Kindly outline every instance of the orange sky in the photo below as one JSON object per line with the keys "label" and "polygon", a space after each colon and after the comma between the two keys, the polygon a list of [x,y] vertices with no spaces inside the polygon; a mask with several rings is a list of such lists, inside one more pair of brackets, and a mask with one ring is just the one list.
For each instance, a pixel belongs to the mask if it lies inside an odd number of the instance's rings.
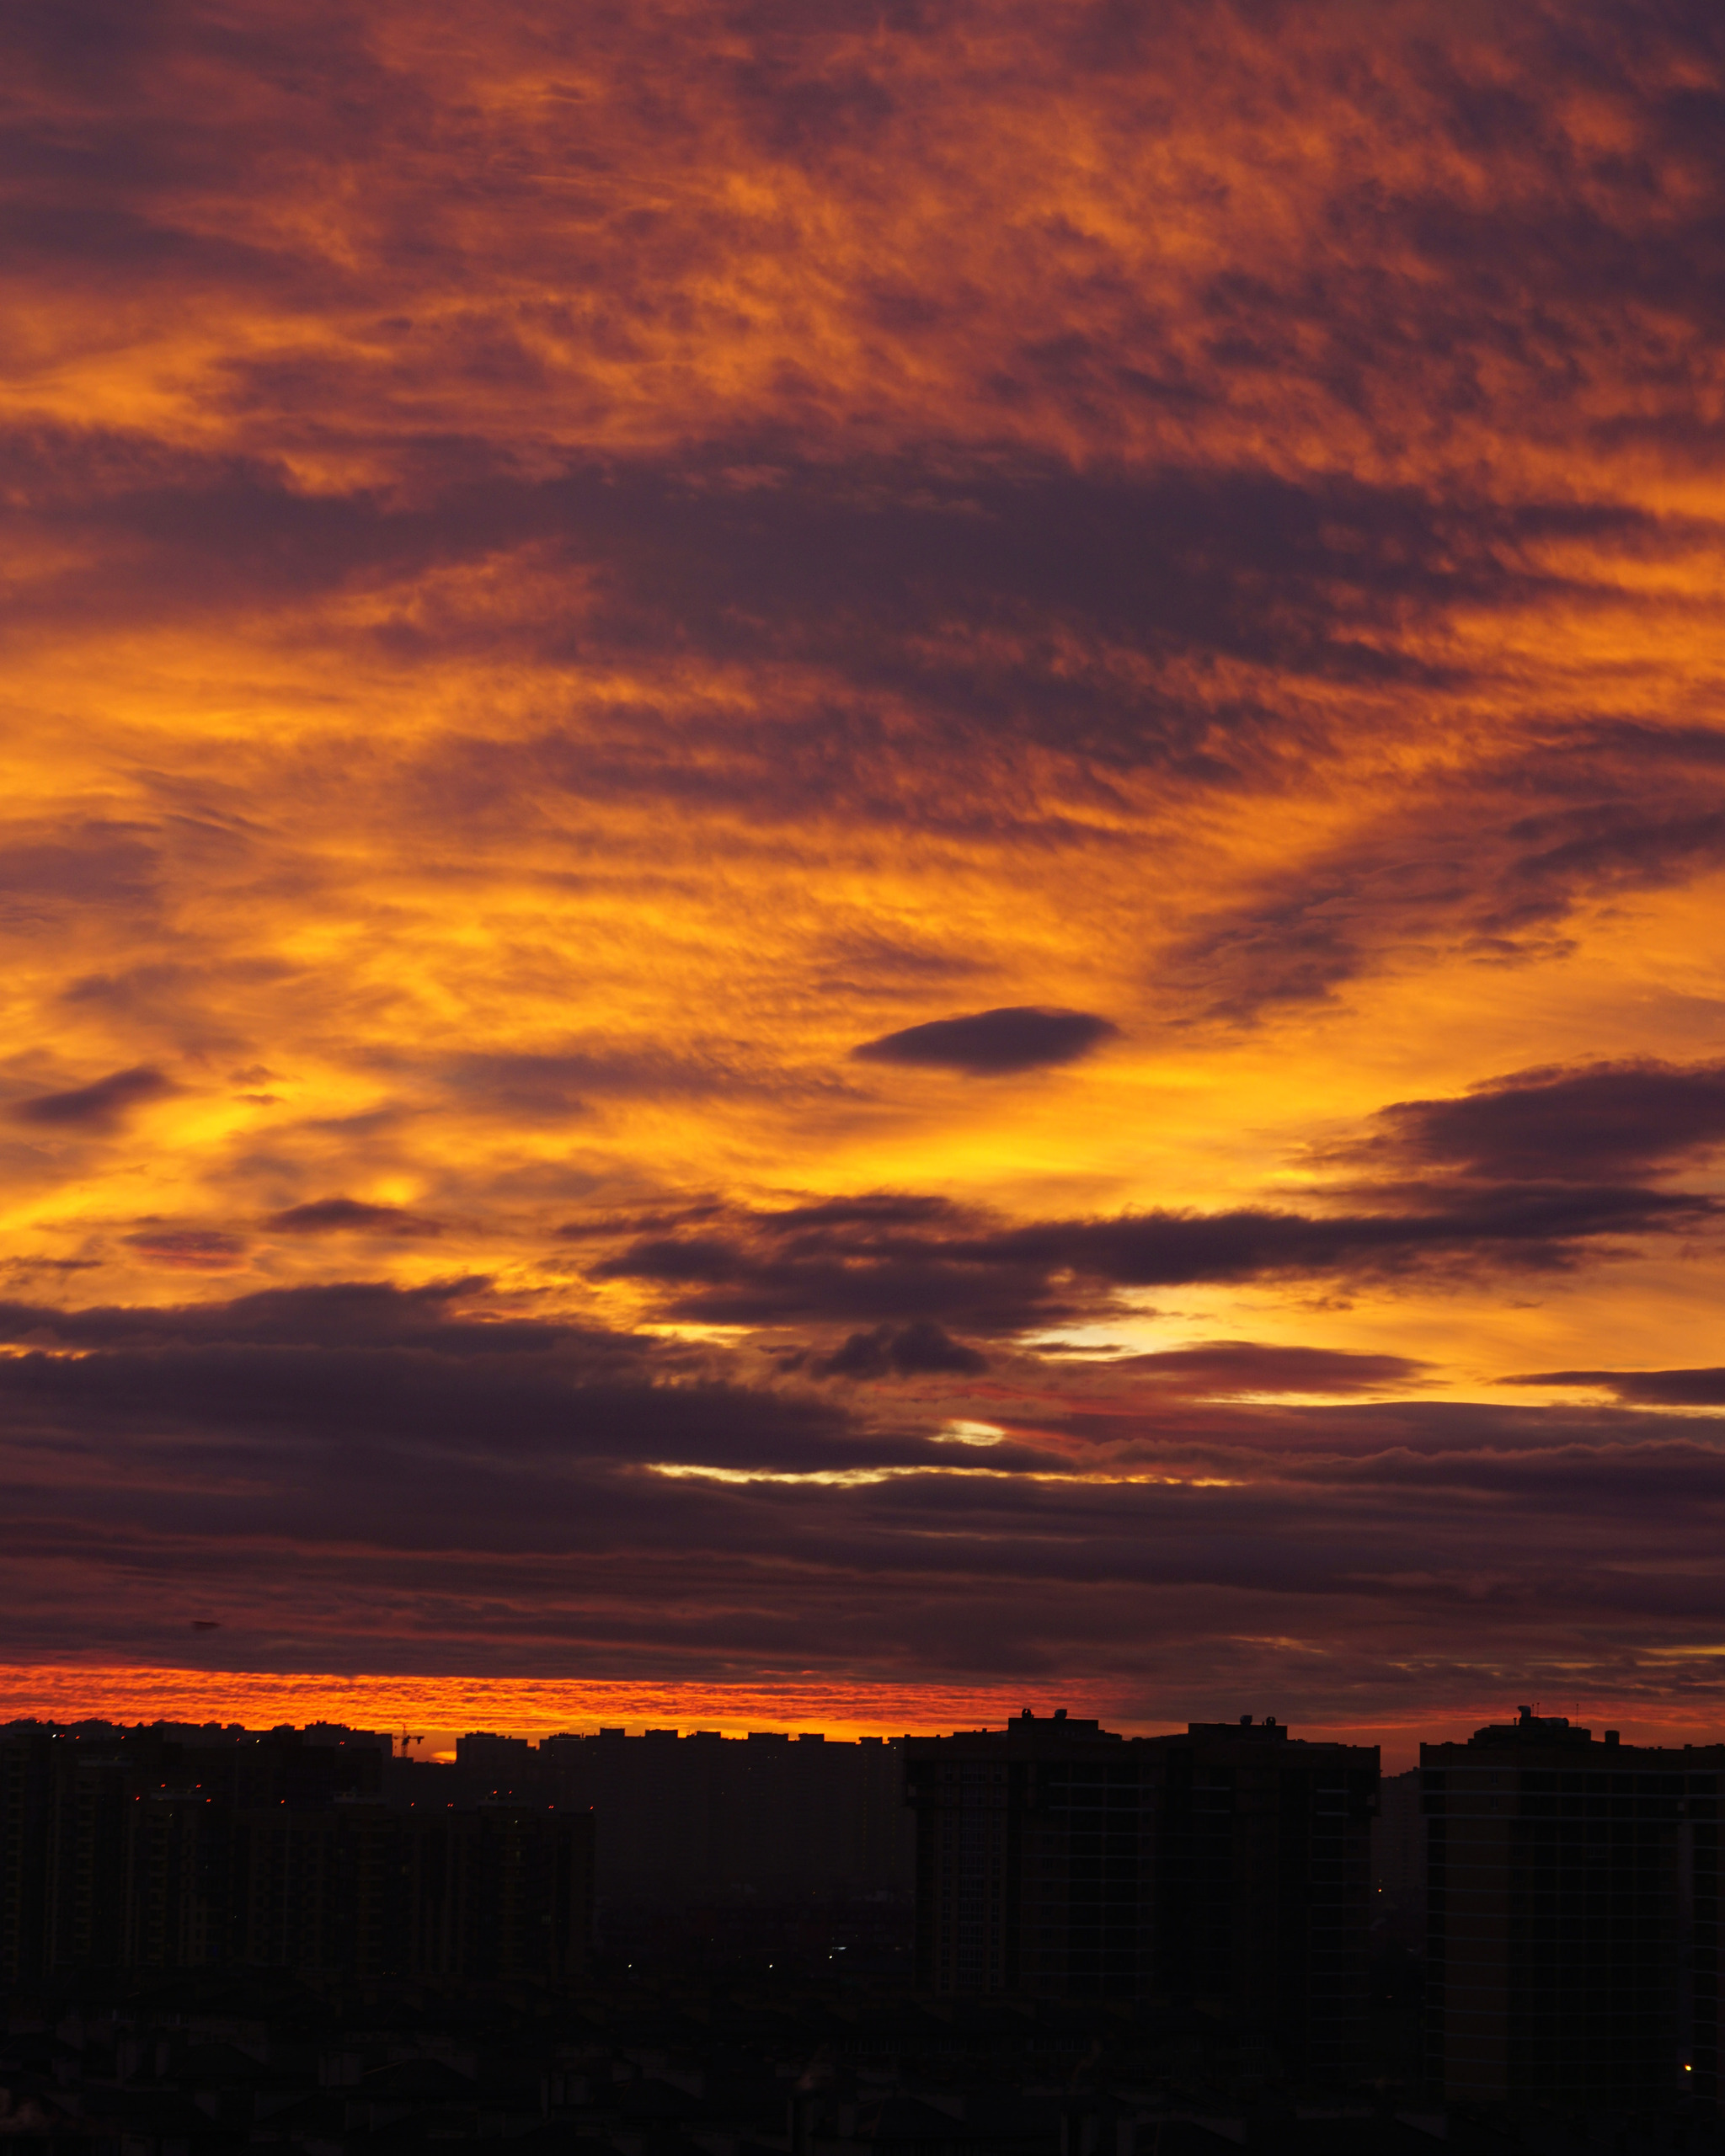
{"label": "orange sky", "polygon": [[1249,1710],[1322,1728],[1450,1728],[1535,1697],[1648,1730],[1713,1726],[1722,1662],[1718,1149],[1725,1142],[1720,561],[1725,545],[1725,35],[1702,7],[1000,4],[911,0],[818,17],[779,1],[579,8],[67,0],[8,24],[0,566],[7,579],[0,1064],[0,1444],[15,1586],[0,1644],[17,1712],[62,1668],[105,1698],[366,1675],[377,1721],[431,1684],[452,1728],[488,1685],[597,1686],[681,1720],[899,1727],[1055,1694],[1139,1728]]}

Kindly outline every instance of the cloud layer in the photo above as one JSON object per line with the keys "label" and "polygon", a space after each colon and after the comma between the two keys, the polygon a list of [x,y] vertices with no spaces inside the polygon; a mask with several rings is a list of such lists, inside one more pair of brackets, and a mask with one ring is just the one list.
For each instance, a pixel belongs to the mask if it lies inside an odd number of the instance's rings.
{"label": "cloud layer", "polygon": [[31,1],[0,30],[8,334],[0,339],[8,787],[0,809],[0,1369],[8,1499],[29,1539],[24,1621],[40,1657],[188,1656],[194,1617],[258,1669],[355,1666],[756,1683],[796,1669],[902,1687],[1102,1668],[1124,1714],[1261,1707],[1360,1717],[1563,1686],[1711,1712],[1716,1373],[1698,1346],[1718,1298],[1725,747],[1719,725],[1725,32],[1700,1],[1471,8],[894,0],[857,20],[766,0],[544,8]]}
{"label": "cloud layer", "polygon": [[[612,1676],[697,1688],[822,1669],[914,1701],[918,1684],[1086,1682],[1141,1716],[1194,1715],[1221,1692],[1273,1690],[1330,1723],[1456,1713],[1506,1683],[1591,1661],[1589,1683],[1640,1714],[1705,1714],[1724,1612],[1712,1555],[1725,1496],[1725,1445],[1717,1417],[1678,1423],[1626,1410],[1494,1408],[1394,1398],[1420,1376],[1399,1360],[1220,1341],[1105,1369],[1000,1373],[953,1353],[932,1326],[855,1337],[820,1372],[754,1373],[661,1340],[498,1320],[475,1281],[424,1293],[344,1287],[136,1313],[9,1308],[4,1330],[30,1351],[0,1364],[6,1501],[19,1548],[19,1657],[51,1661],[72,1626],[84,1651],[135,1661],[179,1657],[194,1617],[220,1626],[222,1668],[562,1676],[601,1661]],[[930,1417],[931,1398],[892,1390],[869,1411],[856,1380],[934,1381],[969,1417]],[[1307,1394],[1376,1400],[1314,1409]]]}

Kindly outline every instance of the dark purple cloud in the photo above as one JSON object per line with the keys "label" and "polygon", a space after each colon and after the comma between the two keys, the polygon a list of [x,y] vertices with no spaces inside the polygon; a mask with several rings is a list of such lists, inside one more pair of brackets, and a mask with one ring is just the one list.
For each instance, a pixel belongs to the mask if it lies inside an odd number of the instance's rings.
{"label": "dark purple cloud", "polygon": [[145,1065],[120,1070],[83,1087],[30,1097],[13,1104],[10,1112],[14,1119],[30,1124],[105,1131],[119,1127],[130,1109],[175,1091],[172,1082],[159,1070]]}
{"label": "dark purple cloud", "polygon": [[1325,1358],[1236,1340],[1059,1376],[1074,1412],[1023,1429],[1009,1397],[992,1413],[1004,1441],[975,1451],[872,1425],[852,1409],[866,1395],[745,1382],[681,1345],[551,1326],[534,1357],[437,1337],[487,1334],[479,1283],[450,1283],[432,1294],[356,1285],[336,1294],[242,1298],[192,1312],[4,1310],[8,1338],[58,1338],[83,1353],[0,1358],[0,1486],[18,1550],[14,1632],[18,1652],[126,1652],[174,1661],[187,1608],[219,1604],[229,1666],[558,1673],[599,1655],[612,1673],[716,1678],[797,1668],[903,1680],[1090,1670],[1171,1716],[1247,1682],[1299,1716],[1426,1708],[1558,1663],[1631,1699],[1690,1685],[1701,1712],[1716,1679],[1690,1652],[1725,1628],[1716,1540],[1725,1519],[1725,1442],[1717,1417],[1671,1422],[1624,1408],[1514,1409],[1400,1401],[1313,1410],[1201,1399],[1196,1390],[1398,1383],[1414,1374],[1396,1358]]}
{"label": "dark purple cloud", "polygon": [[1511,1377],[1501,1381],[1514,1385],[1599,1389],[1611,1392],[1619,1401],[1637,1406],[1725,1406],[1725,1368],[1699,1368],[1642,1370],[1583,1369],[1554,1371]]}
{"label": "dark purple cloud", "polygon": [[70,820],[51,833],[17,830],[0,857],[0,921],[14,932],[38,935],[60,927],[80,909],[123,910],[135,920],[149,909],[161,863],[147,835],[134,825]]}
{"label": "dark purple cloud", "polygon": [[943,1374],[978,1374],[988,1368],[987,1358],[954,1338],[930,1320],[921,1320],[895,1330],[885,1326],[851,1335],[839,1348],[814,1365],[820,1374],[859,1380],[890,1375]]}
{"label": "dark purple cloud", "polygon": [[860,1045],[852,1051],[857,1059],[958,1070],[973,1075],[1004,1075],[1075,1061],[1118,1033],[1118,1028],[1104,1018],[1076,1011],[1036,1006],[1010,1006],[918,1024]]}
{"label": "dark purple cloud", "polygon": [[298,1235],[348,1231],[406,1238],[435,1237],[443,1234],[442,1224],[394,1206],[376,1204],[341,1196],[297,1204],[269,1216],[264,1225],[272,1231]]}
{"label": "dark purple cloud", "polygon": [[1246,1207],[1210,1214],[1159,1210],[1130,1215],[996,1225],[948,1207],[921,1219],[739,1214],[696,1234],[642,1237],[593,1266],[595,1278],[635,1280],[654,1290],[667,1315],[728,1326],[911,1322],[921,1315],[985,1334],[1020,1331],[1110,1308],[1112,1290],[1257,1280],[1434,1274],[1460,1278],[1492,1269],[1567,1270],[1590,1251],[1630,1249],[1639,1238],[1669,1236],[1706,1227],[1718,1210],[1711,1198],[1637,1187],[1578,1185],[1466,1188],[1445,1205],[1323,1214]]}
{"label": "dark purple cloud", "polygon": [[970,1251],[938,1235],[804,1230],[783,1239],[739,1222],[729,1235],[644,1238],[593,1267],[594,1278],[633,1280],[650,1289],[666,1315],[724,1325],[822,1326],[903,1325],[923,1320],[990,1335],[1017,1332],[1078,1313],[1088,1299],[1061,1289],[1041,1258],[1022,1262],[983,1246]]}
{"label": "dark purple cloud", "polygon": [[1434,1170],[1498,1182],[1586,1182],[1640,1177],[1702,1157],[1725,1143],[1725,1063],[1682,1066],[1645,1059],[1530,1070],[1491,1081],[1460,1097],[1398,1102],[1379,1112],[1360,1152],[1403,1163],[1413,1171]]}
{"label": "dark purple cloud", "polygon": [[[0,1307],[0,1331],[27,1351],[0,1360],[0,1493],[32,1486],[26,1508],[67,1508],[116,1532],[133,1513],[160,1534],[289,1538],[311,1550],[377,1535],[401,1550],[578,1550],[619,1531],[652,1547],[690,1498],[657,1465],[729,1475],[827,1476],[937,1468],[948,1457],[929,1430],[866,1420],[819,1388],[746,1382],[723,1362],[672,1342],[549,1323],[531,1326],[457,1314],[451,1307],[478,1283],[427,1294],[359,1284],[343,1292],[291,1291],[184,1310],[54,1312],[17,1305]],[[928,1368],[940,1343],[914,1333],[900,1353],[905,1369]],[[51,1498],[29,1465],[45,1446],[59,1453]],[[997,1448],[1001,1465],[1021,1467],[1042,1456],[1033,1444]]]}
{"label": "dark purple cloud", "polygon": [[1151,1381],[1215,1399],[1246,1394],[1265,1395],[1308,1393],[1349,1394],[1400,1388],[1419,1382],[1433,1374],[1430,1364],[1400,1356],[1216,1339],[1188,1348],[1118,1358],[1108,1365],[1109,1370],[1132,1381]]}
{"label": "dark purple cloud", "polygon": [[1095,1278],[1120,1286],[1150,1287],[1351,1272],[1393,1273],[1423,1266],[1506,1264],[1545,1269],[1573,1265],[1583,1247],[1603,1240],[1678,1232],[1705,1225],[1718,1209],[1712,1198],[1628,1188],[1592,1187],[1553,1193],[1536,1187],[1491,1192],[1442,1210],[1311,1214],[1248,1208],[1211,1214],[1156,1212],[1115,1219],[1037,1223],[953,1244],[953,1253],[972,1262],[1006,1262]]}
{"label": "dark purple cloud", "polygon": [[1680,886],[1725,862],[1725,760],[1718,738],[1689,725],[1576,723],[1562,730],[1561,761],[1550,734],[1423,779],[1358,823],[1338,845],[1197,916],[1163,957],[1163,990],[1215,1019],[1247,1024],[1279,1007],[1331,1001],[1348,982],[1404,960],[1410,943],[1490,968],[1530,963],[1569,949],[1576,911],[1589,899]]}
{"label": "dark purple cloud", "polygon": [[68,1310],[16,1302],[0,1302],[0,1340],[84,1349],[113,1349],[172,1344],[332,1348],[387,1345],[450,1355],[510,1353],[580,1342],[594,1353],[630,1354],[639,1350],[632,1336],[495,1315],[486,1306],[487,1279],[469,1275],[407,1289],[374,1280],[255,1291],[230,1299],[163,1306],[97,1306]]}

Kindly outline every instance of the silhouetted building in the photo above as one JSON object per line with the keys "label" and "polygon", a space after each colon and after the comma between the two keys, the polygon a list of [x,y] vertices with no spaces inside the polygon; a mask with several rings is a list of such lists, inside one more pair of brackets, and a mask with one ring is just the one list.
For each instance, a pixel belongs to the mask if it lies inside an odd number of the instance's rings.
{"label": "silhouetted building", "polygon": [[384,1753],[359,1732],[222,1733],[214,1743],[185,1743],[157,1728],[57,1730],[37,1726],[0,1734],[0,1976],[14,1983],[64,1971],[185,1971],[239,1964],[362,1979],[407,1975],[566,1982],[585,1966],[591,1930],[593,1816],[512,1804],[409,1809],[386,1805],[377,1796]]}
{"label": "silhouetted building", "polygon": [[542,1764],[530,1739],[489,1732],[469,1732],[457,1738],[456,1765],[460,1771],[507,1794],[517,1779],[531,1781]]}
{"label": "silhouetted building", "polygon": [[1421,1747],[1429,1867],[1427,2074],[1451,2101],[1546,2103],[1623,2111],[1660,2109],[1688,2097],[1718,2101],[1720,2045],[1718,1808],[1725,1747],[1633,1748],[1523,1707],[1515,1722],[1483,1727],[1467,1742]]}
{"label": "silhouetted building", "polygon": [[1427,1909],[1426,1822],[1423,1807],[1421,1769],[1415,1768],[1381,1780],[1379,1810],[1371,1833],[1373,1923],[1384,1946],[1418,1956],[1424,1953]]}
{"label": "silhouetted building", "polygon": [[1139,1997],[1153,1988],[1151,1902],[1153,1783],[1144,1745],[1060,1713],[1041,1721],[1028,1711],[1005,1729],[905,1740],[906,1797],[916,1822],[916,1963],[919,1984],[936,1994],[1027,1993],[1052,1997]]}
{"label": "silhouetted building", "polygon": [[46,1861],[54,1787],[52,1732],[41,1726],[17,1726],[0,1735],[0,1984],[14,1984],[41,1970],[46,1961]]}
{"label": "silhouetted building", "polygon": [[318,1808],[286,1805],[242,1809],[232,1818],[234,1897],[232,1958],[237,1961],[318,1974],[371,1977],[414,1972],[409,1830],[399,1814],[375,1801],[343,1798]]}
{"label": "silhouetted building", "polygon": [[129,1760],[93,1754],[82,1749],[54,1758],[45,1844],[41,1853],[46,1910],[45,1950],[51,1966],[120,1967],[126,1960],[128,1942],[133,1778]]}
{"label": "silhouetted building", "polygon": [[156,1790],[132,1796],[126,1823],[126,1932],[121,1952],[114,1958],[133,1968],[174,1969],[207,1966],[231,1958],[231,1897],[234,1819],[229,1807],[198,1791]]}
{"label": "silhouetted building", "polygon": [[1292,1739],[1274,1718],[1235,1723],[1191,1724],[1186,1736],[1141,1740],[1155,1763],[1156,1963],[1158,1991],[1181,2004],[1219,2005],[1236,2025],[1263,2032],[1276,2045],[1286,2070],[1331,2079],[1352,2078],[1362,2066],[1370,1984],[1370,1830],[1379,1797],[1378,1748]]}
{"label": "silhouetted building", "polygon": [[415,1963],[419,1970],[474,1980],[526,1978],[553,1983],[579,1975],[585,1967],[592,1913],[595,1840],[591,1812],[556,1812],[499,1801],[419,1822],[414,1840],[416,1911],[440,1916],[438,1929],[423,1931]]}
{"label": "silhouetted building", "polygon": [[919,1983],[935,1994],[1017,1993],[1052,1998],[1148,1999],[1220,2009],[1236,2025],[1269,2037],[1294,2068],[1343,2075],[1359,2066],[1367,1998],[1370,1826],[1379,1778],[1376,1748],[1292,1741],[1276,1722],[1192,1725],[1184,1736],[1125,1739],[1090,1721],[1026,1712],[1003,1730],[906,1741],[907,1796],[917,1821],[917,1962]]}
{"label": "silhouetted building", "polygon": [[[714,1732],[680,1733],[669,1728],[629,1737],[621,1729],[545,1738],[535,1756],[543,1764],[542,1792],[565,1808],[593,1808],[598,1822],[598,1888],[602,1896],[649,1900],[743,1892],[768,1897],[908,1893],[912,1880],[913,1830],[903,1808],[901,1745],[869,1737],[852,1742],[761,1732],[729,1740]],[[514,1772],[516,1794],[524,1788],[521,1762],[499,1760]]]}

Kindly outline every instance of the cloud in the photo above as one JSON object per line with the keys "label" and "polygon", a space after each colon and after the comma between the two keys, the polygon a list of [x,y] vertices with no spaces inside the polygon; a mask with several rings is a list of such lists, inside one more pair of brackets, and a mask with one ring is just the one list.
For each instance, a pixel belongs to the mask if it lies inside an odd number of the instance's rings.
{"label": "cloud", "polygon": [[[428,1470],[421,1509],[442,1510],[451,1488],[528,1460],[553,1485],[586,1460],[800,1471],[937,1460],[935,1447],[917,1433],[864,1425],[813,1390],[784,1391],[736,1384],[723,1366],[672,1343],[554,1321],[521,1322],[488,1314],[483,1282],[457,1282],[414,1292],[366,1283],[337,1289],[275,1290],[180,1310],[91,1310],[63,1313],[28,1305],[0,1305],[0,1331],[27,1351],[4,1362],[0,1386],[27,1428],[65,1424],[126,1455],[201,1432],[240,1478],[234,1490],[256,1490],[276,1475],[264,1456],[286,1447],[341,1476],[331,1448],[348,1447],[355,1478],[403,1471],[417,1458]],[[925,1368],[942,1343],[914,1333],[902,1350],[905,1368]],[[458,1513],[446,1520],[459,1540]]]}
{"label": "cloud", "polygon": [[1582,1182],[1664,1171],[1704,1157],[1725,1143],[1725,1064],[1680,1065],[1649,1059],[1529,1070],[1487,1082],[1459,1097],[1397,1102],[1377,1113],[1359,1154],[1485,1181]]}
{"label": "cloud", "polygon": [[299,1204],[270,1215],[263,1225],[271,1231],[297,1235],[308,1235],[333,1232],[356,1232],[404,1238],[436,1237],[443,1233],[443,1224],[393,1205],[377,1204],[339,1196]]}
{"label": "cloud", "polygon": [[[184,455],[121,486],[71,487],[86,554],[35,594],[40,611],[68,628],[92,615],[179,617],[187,630],[262,598],[285,612],[329,606],[366,621],[328,632],[377,664],[499,663],[505,654],[554,670],[581,656],[643,670],[671,636],[700,648],[717,680],[765,665],[779,670],[769,706],[745,710],[665,680],[616,713],[536,725],[530,759],[553,794],[617,800],[647,783],[670,802],[795,820],[828,802],[864,820],[985,829],[1001,815],[1039,828],[1054,804],[1022,790],[1020,758],[1055,755],[1073,805],[1136,771],[1195,791],[1278,782],[1291,756],[1348,754],[1343,712],[1292,685],[1372,696],[1393,681],[1460,691],[1472,665],[1438,666],[1397,633],[1404,619],[1570,600],[1574,579],[1538,563],[1542,547],[1672,543],[1631,507],[1444,499],[1351,477],[1102,461],[1083,472],[1036,448],[868,456],[783,445],[772,488],[739,487],[728,442],[667,462],[574,458],[553,476],[462,468],[410,499],[311,497],[267,463]],[[1524,830],[1510,849],[1557,889],[1637,872],[1633,857],[1674,849],[1680,821],[1703,814],[1694,799],[1665,799],[1652,829],[1616,842],[1601,825]],[[460,738],[427,744],[449,787],[496,792],[500,774]],[[883,699],[916,715],[912,732],[883,720]],[[1335,864],[1365,882],[1359,842]],[[777,714],[788,701],[805,723],[788,734]]]}
{"label": "cloud", "polygon": [[1642,1370],[1561,1370],[1505,1378],[1501,1382],[1510,1385],[1599,1389],[1610,1392],[1620,1401],[1638,1406],[1725,1406],[1725,1368],[1703,1368]]}
{"label": "cloud", "polygon": [[[1192,1018],[1253,1025],[1281,1011],[1338,1002],[1350,984],[1443,957],[1483,968],[1531,966],[1573,953],[1578,923],[1597,904],[1681,886],[1717,872],[1725,861],[1725,783],[1717,742],[1643,724],[1611,728],[1577,726],[1564,742],[1564,782],[1555,782],[1546,742],[1422,778],[1354,826],[1343,841],[1231,894],[1215,909],[1200,903],[1164,957],[1162,980]],[[1576,805],[1572,792],[1603,796]]]}
{"label": "cloud", "polygon": [[35,1125],[104,1132],[120,1127],[130,1109],[174,1091],[173,1083],[159,1070],[144,1065],[120,1070],[80,1088],[34,1097],[13,1104],[9,1113],[15,1120]]}
{"label": "cloud", "polygon": [[1402,1356],[1218,1339],[1187,1348],[1118,1358],[1108,1365],[1110,1372],[1133,1383],[1146,1381],[1210,1399],[1294,1394],[1344,1395],[1400,1389],[1419,1383],[1432,1374],[1430,1364]]}
{"label": "cloud", "polygon": [[337,1282],[263,1289],[227,1300],[173,1305],[94,1306],[70,1310],[13,1302],[0,1303],[0,1339],[93,1350],[181,1343],[196,1346],[399,1347],[448,1355],[539,1351],[558,1341],[587,1340],[622,1353],[635,1352],[628,1337],[499,1315],[488,1303],[489,1282],[482,1276],[464,1276],[404,1288],[386,1281]]}
{"label": "cloud", "polygon": [[1158,1211],[1110,1219],[1054,1221],[1028,1225],[954,1245],[955,1255],[1063,1269],[1138,1287],[1349,1273],[1391,1273],[1457,1261],[1551,1268],[1576,1263],[1582,1247],[1605,1239],[1678,1232],[1702,1225],[1718,1210],[1711,1198],[1594,1186],[1558,1194],[1511,1187],[1440,1210],[1321,1215],[1246,1208],[1208,1215]]}
{"label": "cloud", "polygon": [[61,827],[46,830],[19,822],[8,825],[8,841],[0,858],[0,925],[28,938],[59,930],[81,910],[126,910],[135,917],[149,915],[161,862],[147,831],[136,825],[67,818]]}
{"label": "cloud", "polygon": [[814,1365],[819,1374],[852,1379],[873,1379],[895,1374],[979,1374],[989,1367],[986,1357],[952,1337],[931,1321],[922,1320],[895,1331],[887,1325],[851,1335],[839,1349]]}
{"label": "cloud", "polygon": [[730,1215],[694,1233],[643,1236],[594,1263],[592,1278],[638,1282],[668,1317],[730,1326],[911,1323],[921,1315],[989,1336],[1024,1331],[1114,1310],[1116,1290],[1326,1278],[1466,1279],[1485,1270],[1569,1271],[1594,1255],[1626,1251],[1638,1241],[1701,1230],[1718,1213],[1712,1198],[1623,1185],[1473,1187],[1440,1195],[1449,1201],[1399,1210],[1393,1188],[1382,1211],[1320,1213],[1242,1207],[1211,1214],[1169,1210],[1004,1225],[937,1199],[911,1213],[905,1203]]}
{"label": "cloud", "polygon": [[760,1216],[772,1233],[792,1238],[799,1247],[807,1246],[802,1239],[813,1237],[817,1247],[822,1237],[835,1231],[857,1230],[876,1234],[908,1227],[926,1227],[949,1222],[961,1217],[953,1201],[938,1194],[887,1190],[830,1198],[763,1211]]}
{"label": "cloud", "polygon": [[[1512,1409],[1401,1401],[1314,1409],[1197,1397],[1191,1387],[1315,1390],[1405,1380],[1406,1364],[1220,1340],[1071,1379],[1072,1414],[990,1412],[1000,1440],[976,1451],[939,1442],[943,1428],[879,1427],[830,1394],[729,1380],[683,1344],[547,1324],[534,1356],[514,1352],[478,1282],[418,1294],[358,1283],[338,1293],[268,1293],[181,1310],[0,1311],[8,1337],[76,1341],[83,1352],[0,1358],[0,1481],[19,1547],[17,1652],[126,1651],[172,1663],[192,1609],[219,1607],[229,1667],[547,1673],[599,1657],[610,1671],[703,1681],[799,1669],[900,1682],[1057,1677],[1076,1668],[1173,1720],[1245,1689],[1301,1720],[1469,1702],[1528,1670],[1588,1668],[1588,1684],[1657,1701],[1680,1672],[1701,1712],[1716,1680],[1685,1655],[1725,1626],[1714,1549],[1725,1495],[1725,1441],[1716,1417],[1683,1425],[1621,1408]],[[889,1368],[905,1328],[871,1343]]]}
{"label": "cloud", "polygon": [[[1117,1215],[1007,1222],[932,1195],[882,1192],[768,1211],[708,1205],[604,1252],[590,1267],[594,1280],[635,1282],[664,1317],[730,1326],[866,1326],[826,1355],[832,1371],[874,1374],[885,1367],[891,1328],[924,1321],[998,1338],[1116,1310],[1121,1291],[1332,1278],[1359,1283],[1418,1278],[1457,1290],[1493,1272],[1563,1273],[1664,1240],[1704,1232],[1718,1215],[1715,1198],[1628,1179],[1682,1166],[1725,1136],[1725,1079],[1712,1064],[1685,1068],[1651,1061],[1536,1070],[1493,1081],[1459,1097],[1395,1103],[1312,1158],[1349,1178],[1307,1210],[1245,1205],[1215,1212],[1158,1207]],[[1415,1365],[1395,1358],[1328,1366],[1340,1385],[1410,1379]],[[1327,1390],[1322,1357],[1314,1350],[1306,1386]],[[1187,1365],[1157,1357],[1143,1367],[1169,1380]],[[1219,1357],[1226,1343],[1190,1353]]]}
{"label": "cloud", "polygon": [[1034,1006],[1009,1006],[916,1025],[854,1048],[852,1056],[862,1060],[955,1069],[973,1075],[1005,1075],[1077,1060],[1119,1031],[1106,1019],[1079,1011]]}
{"label": "cloud", "polygon": [[1075,1315],[1082,1304],[1056,1285],[1046,1260],[1021,1261],[984,1241],[962,1246],[963,1217],[940,1207],[941,1227],[904,1226],[869,1214],[848,1219],[841,1208],[831,1219],[732,1217],[723,1233],[641,1238],[593,1265],[592,1278],[639,1283],[666,1316],[729,1326],[906,1326],[924,1320],[990,1335],[1016,1332]]}
{"label": "cloud", "polygon": [[162,1227],[150,1227],[122,1237],[124,1244],[136,1250],[151,1264],[168,1268],[195,1272],[228,1273],[245,1267],[247,1246],[243,1239],[218,1230]]}

